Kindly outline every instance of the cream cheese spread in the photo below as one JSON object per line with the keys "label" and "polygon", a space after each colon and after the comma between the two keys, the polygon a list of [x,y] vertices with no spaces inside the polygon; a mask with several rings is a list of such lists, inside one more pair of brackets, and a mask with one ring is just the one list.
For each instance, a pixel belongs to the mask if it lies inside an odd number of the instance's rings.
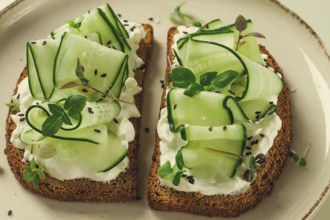
{"label": "cream cheese spread", "polygon": [[[116,178],[121,172],[125,172],[129,162],[128,156],[112,169],[106,172],[96,172],[78,164],[71,163],[73,161],[60,159],[56,154],[56,152],[46,152],[50,156],[46,157],[40,158],[32,153],[31,146],[27,145],[21,141],[20,136],[22,131],[27,125],[26,121],[20,120],[21,118],[18,114],[24,114],[28,107],[41,101],[33,98],[29,90],[28,80],[26,77],[18,86],[18,91],[19,97],[16,95],[12,97],[13,102],[17,104],[20,108],[20,112],[17,114],[11,116],[17,127],[12,134],[11,141],[14,146],[21,149],[24,149],[24,156],[23,160],[31,161],[33,157],[38,165],[42,165],[47,173],[51,176],[60,180],[67,180],[79,178],[86,178],[98,181],[110,181]],[[134,96],[142,91],[134,78],[134,70],[144,64],[143,61],[136,53],[139,48],[139,44],[146,34],[142,25],[127,21],[125,26],[129,34],[128,42],[132,50],[128,53],[129,57],[129,76],[126,80],[119,99],[126,101],[130,103],[119,102],[121,106],[121,110],[119,114],[116,118],[116,122],[110,122],[106,124],[109,130],[119,137],[122,145],[128,148],[129,143],[134,140],[135,134],[134,126],[128,119],[141,116],[137,108],[134,104]]]}

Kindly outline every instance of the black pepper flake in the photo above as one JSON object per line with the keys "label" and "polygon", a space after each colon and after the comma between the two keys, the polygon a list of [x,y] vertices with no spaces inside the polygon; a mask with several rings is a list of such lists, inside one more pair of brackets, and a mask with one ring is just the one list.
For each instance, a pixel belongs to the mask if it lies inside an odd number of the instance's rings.
{"label": "black pepper flake", "polygon": [[255,140],[252,142],[251,141],[251,145],[258,144],[259,142],[259,140],[257,139]]}
{"label": "black pepper flake", "polygon": [[177,108],[177,104],[175,104],[173,108],[175,110]]}
{"label": "black pepper flake", "polygon": [[12,216],[13,212],[12,210],[8,210],[7,214],[9,215],[7,216]]}
{"label": "black pepper flake", "polygon": [[150,131],[151,130],[147,127],[145,127],[144,131],[145,129],[145,132],[149,133]]}
{"label": "black pepper flake", "polygon": [[251,150],[253,148],[249,146],[244,147],[248,150]]}
{"label": "black pepper flake", "polygon": [[20,97],[20,93],[18,93],[16,97],[16,99],[19,99]]}
{"label": "black pepper flake", "polygon": [[227,128],[226,126],[223,126],[223,129],[224,131],[228,129]]}
{"label": "black pepper flake", "polygon": [[188,32],[184,31],[183,32],[184,34],[188,34]]}
{"label": "black pepper flake", "polygon": [[270,101],[269,104],[272,105],[275,103],[272,101]]}
{"label": "black pepper flake", "polygon": [[88,111],[90,114],[94,114],[93,109],[90,107],[88,107]]}
{"label": "black pepper flake", "polygon": [[24,119],[26,118],[20,118],[19,121],[21,121],[21,122],[26,120]]}
{"label": "black pepper flake", "polygon": [[134,31],[136,27],[134,26],[130,28],[130,31],[133,32]]}
{"label": "black pepper flake", "polygon": [[94,71],[94,75],[97,76],[98,72],[98,70],[96,68]]}
{"label": "black pepper flake", "polygon": [[36,42],[34,41],[32,42],[30,43],[32,44],[36,44]]}
{"label": "black pepper flake", "polygon": [[119,123],[117,119],[113,119],[113,120],[117,125]]}
{"label": "black pepper flake", "polygon": [[87,93],[88,91],[85,87],[84,89],[83,87],[82,92]]}
{"label": "black pepper flake", "polygon": [[148,18],[149,21],[153,21],[154,20],[153,17]]}
{"label": "black pepper flake", "polygon": [[258,134],[261,136],[259,137],[264,137],[266,136],[262,133]]}
{"label": "black pepper flake", "polygon": [[106,73],[102,73],[101,76],[103,78],[104,78],[108,75]]}
{"label": "black pepper flake", "polygon": [[207,129],[210,131],[214,130],[213,129],[213,127],[211,126]]}
{"label": "black pepper flake", "polygon": [[95,129],[93,130],[97,133],[101,133],[102,132],[98,129]]}
{"label": "black pepper flake", "polygon": [[106,44],[109,45],[112,43],[110,39]]}
{"label": "black pepper flake", "polygon": [[17,115],[21,117],[25,115],[23,113],[19,113],[19,114]]}
{"label": "black pepper flake", "polygon": [[260,112],[262,111],[256,111],[255,114],[257,114],[257,115],[262,113]]}
{"label": "black pepper flake", "polygon": [[253,136],[250,136],[246,139],[248,140],[252,140],[253,138]]}
{"label": "black pepper flake", "polygon": [[194,184],[195,181],[193,176],[188,176],[186,177],[188,181],[190,184]]}
{"label": "black pepper flake", "polygon": [[43,41],[42,44],[43,46],[47,44],[47,41]]}
{"label": "black pepper flake", "polygon": [[122,16],[121,14],[117,14],[117,15],[120,19]]}
{"label": "black pepper flake", "polygon": [[129,21],[125,19],[125,20],[122,21],[126,23]]}
{"label": "black pepper flake", "polygon": [[251,152],[246,152],[245,155],[248,156],[252,154]]}

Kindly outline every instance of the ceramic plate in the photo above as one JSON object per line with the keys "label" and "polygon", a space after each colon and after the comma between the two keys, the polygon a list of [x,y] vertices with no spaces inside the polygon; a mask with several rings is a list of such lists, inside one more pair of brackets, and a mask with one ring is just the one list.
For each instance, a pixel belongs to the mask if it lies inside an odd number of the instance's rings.
{"label": "ceramic plate", "polygon": [[[204,1],[189,1],[183,9],[206,21],[216,18],[222,18],[226,23],[233,22],[237,15],[241,14],[254,21],[255,29],[265,35],[268,39],[259,41],[269,49],[285,72],[285,79],[291,91],[294,131],[293,149],[300,153],[310,144],[311,150],[307,157],[308,163],[307,168],[301,168],[289,160],[271,195],[266,198],[254,209],[235,219],[310,219],[323,202],[328,193],[330,174],[328,168],[330,164],[329,148],[330,144],[330,73],[330,60],[319,40],[306,25],[274,1],[266,0],[235,1],[223,0],[208,0]],[[188,214],[160,212],[149,209],[146,199],[146,181],[151,159],[154,137],[154,131],[157,121],[161,90],[160,80],[163,76],[166,63],[166,32],[171,25],[168,19],[168,15],[180,1],[170,0],[154,0],[128,1],[112,0],[111,4],[115,11],[128,20],[151,23],[154,27],[155,38],[151,63],[146,80],[144,113],[139,161],[140,177],[140,190],[141,200],[122,204],[99,204],[60,202],[37,196],[23,189],[14,178],[9,168],[4,154],[0,153],[0,196],[0,219],[9,219],[7,211],[12,210],[13,214],[10,219],[171,219],[210,219]],[[3,104],[10,101],[11,95],[17,79],[26,62],[25,55],[25,45],[26,41],[45,37],[53,29],[67,20],[78,16],[106,1],[62,0],[53,1],[37,0],[24,0],[0,14],[0,75],[1,101],[0,114],[1,140],[2,152],[5,146],[4,135],[7,109]],[[150,127],[150,133],[144,132],[144,127]],[[153,21],[148,20],[153,17]]]}

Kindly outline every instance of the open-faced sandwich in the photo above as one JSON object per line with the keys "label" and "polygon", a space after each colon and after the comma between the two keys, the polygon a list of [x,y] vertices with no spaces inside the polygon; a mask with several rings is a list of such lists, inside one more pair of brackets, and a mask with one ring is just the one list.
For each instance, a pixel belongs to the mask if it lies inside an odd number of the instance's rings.
{"label": "open-faced sandwich", "polygon": [[26,188],[49,198],[68,201],[123,202],[138,198],[137,187],[137,159],[142,101],[142,90],[147,62],[150,56],[153,36],[153,30],[150,25],[131,22],[119,19],[108,3],[66,23],[52,32],[47,39],[29,41],[26,48],[27,66],[20,76],[10,104],[10,111],[7,119],[6,136],[7,146],[5,150],[10,167],[18,181]]}
{"label": "open-faced sandwich", "polygon": [[158,210],[187,212],[201,215],[230,217],[239,215],[252,208],[271,191],[283,168],[289,155],[292,136],[289,95],[283,79],[282,71],[270,53],[262,46],[258,45],[256,38],[264,36],[254,31],[252,21],[239,16],[234,24],[224,25],[221,20],[214,20],[203,26],[195,27],[180,26],[171,28],[168,33],[168,42],[167,49],[168,61],[164,92],[162,98],[151,170],[148,182],[148,198],[150,207]]}

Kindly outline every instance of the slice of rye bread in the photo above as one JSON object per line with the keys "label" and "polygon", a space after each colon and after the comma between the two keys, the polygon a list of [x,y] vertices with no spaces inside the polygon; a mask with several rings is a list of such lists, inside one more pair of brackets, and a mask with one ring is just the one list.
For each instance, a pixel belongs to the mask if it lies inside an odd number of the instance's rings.
{"label": "slice of rye bread", "polygon": [[[11,135],[16,126],[11,119],[10,114],[13,112],[9,112],[7,119],[6,134],[7,147],[4,152],[7,156],[8,162],[11,169],[15,176],[22,186],[36,193],[52,199],[67,201],[105,202],[124,202],[137,199],[139,198],[138,191],[137,173],[138,169],[138,163],[139,133],[141,122],[141,118],[132,118],[129,120],[133,123],[135,130],[135,137],[133,141],[129,143],[128,154],[129,164],[125,172],[120,173],[117,178],[108,182],[93,181],[93,180],[83,178],[81,179],[67,180],[61,181],[52,177],[47,174],[45,179],[41,180],[39,190],[35,190],[31,184],[23,180],[23,171],[27,164],[22,161],[24,151],[13,146],[10,141]],[[144,61],[144,65],[135,70],[135,78],[138,82],[139,86],[143,88],[143,84],[146,71],[147,64],[150,58],[153,39],[153,29],[151,25],[147,24],[143,24],[146,35],[144,39],[140,42],[140,46],[137,52],[138,56]],[[140,112],[142,113],[143,91],[135,96],[135,102]],[[17,94],[17,86],[27,75],[27,69],[25,68],[17,82],[14,94]]]}
{"label": "slice of rye bread", "polygon": [[[152,159],[152,163],[148,181],[148,196],[149,206],[154,209],[166,211],[176,211],[185,212],[208,216],[215,216],[232,217],[237,216],[256,206],[259,201],[270,193],[276,180],[277,180],[285,164],[290,151],[292,136],[290,103],[288,90],[284,82],[283,91],[279,94],[277,112],[282,121],[282,126],[278,133],[273,145],[267,155],[266,162],[262,165],[258,171],[257,177],[247,190],[240,194],[234,195],[215,195],[207,196],[197,192],[186,192],[178,191],[174,189],[160,184],[159,178],[157,175],[157,170],[160,165],[160,149],[159,145],[160,139],[157,133],[154,148],[154,153]],[[167,53],[171,61],[175,60],[171,47],[173,44],[173,37],[177,32],[176,27],[169,29],[167,41]],[[260,48],[261,52],[268,55],[267,61],[267,65],[272,66],[277,73],[282,73],[282,70],[268,51],[262,45]],[[160,109],[166,107],[166,93],[164,88]],[[170,72],[170,63],[167,67],[167,72]]]}

